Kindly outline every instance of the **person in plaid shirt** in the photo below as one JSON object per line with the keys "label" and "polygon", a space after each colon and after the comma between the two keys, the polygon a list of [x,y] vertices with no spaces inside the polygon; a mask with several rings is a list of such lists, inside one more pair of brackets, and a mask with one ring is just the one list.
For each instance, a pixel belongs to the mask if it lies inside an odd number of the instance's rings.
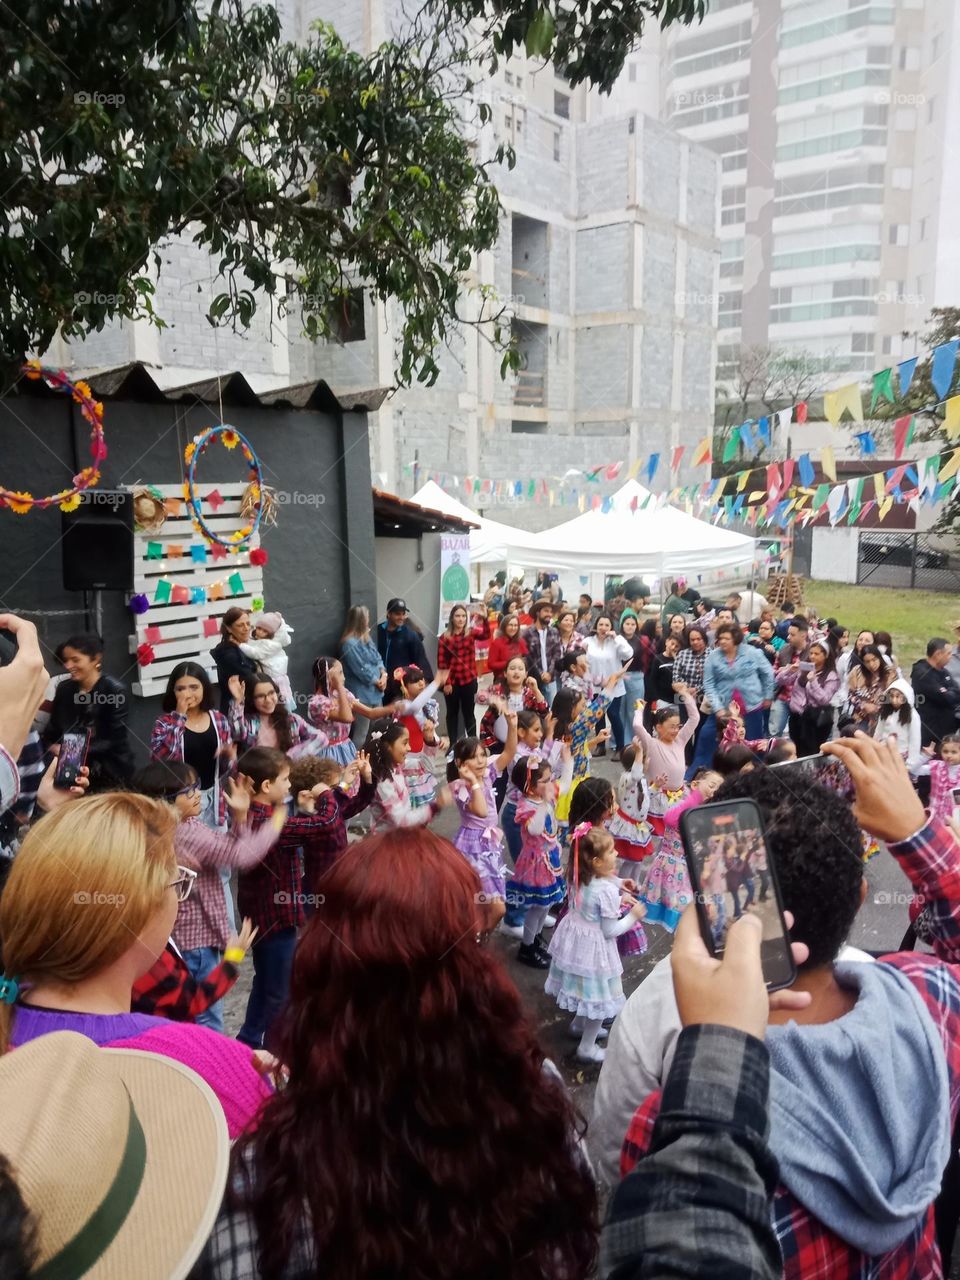
{"label": "person in plaid shirt", "polygon": [[[250,919],[260,932],[252,947],[254,976],[243,1025],[236,1038],[256,1049],[262,1047],[271,1026],[286,999],[297,933],[305,922],[301,847],[312,820],[311,815],[289,816],[276,843],[260,864],[239,874],[237,901],[242,916]],[[237,763],[238,772],[253,782],[253,797],[249,821],[254,830],[271,820],[275,806],[285,803],[290,790],[290,761],[281,750],[256,747],[246,752]]]}
{"label": "person in plaid shirt", "polygon": [[[367,809],[376,791],[368,756],[362,752],[344,768],[337,761],[327,758],[310,758],[295,762],[290,771],[291,793],[297,805],[299,816],[295,829],[301,840],[304,866],[303,883],[307,901],[306,915],[312,914],[310,900],[316,897],[319,883],[348,845],[346,820]],[[363,779],[354,795],[348,794],[357,778]]]}
{"label": "person in plaid shirt", "polygon": [[552,625],[553,613],[553,603],[545,598],[536,602],[532,609],[534,624],[524,629],[522,637],[526,644],[528,652],[527,662],[529,673],[536,678],[546,700],[551,706],[556,690],[554,671],[563,653],[563,642],[557,629]]}
{"label": "person in plaid shirt", "polygon": [[438,667],[447,671],[447,678],[443,689],[446,701],[447,721],[447,734],[453,744],[459,737],[459,722],[462,717],[464,736],[474,736],[476,732],[475,703],[478,686],[478,675],[476,661],[476,642],[489,638],[489,627],[483,606],[472,606],[474,613],[473,625],[468,625],[467,609],[462,605],[455,605],[451,610],[447,627],[438,640]]}
{"label": "person in plaid shirt", "polygon": [[170,939],[152,967],[133,984],[131,1008],[132,1012],[166,1017],[174,1021],[197,1021],[223,998],[235,984],[246,949],[237,935],[231,937],[231,959],[225,959],[203,977],[195,980],[174,942]]}
{"label": "person in plaid shirt", "polygon": [[[765,1038],[772,1065],[771,1149],[781,1165],[771,1214],[787,1280],[902,1280],[943,1275],[934,1210],[949,1152],[960,1099],[960,853],[952,831],[935,818],[928,821],[895,744],[862,737],[827,743],[823,750],[846,764],[856,788],[856,818],[842,798],[813,782],[763,769],[731,778],[716,798],[754,797],[763,813],[785,901],[796,917],[793,934],[811,947],[793,990],[811,993],[810,1007],[789,1019],[775,1015]],[[874,963],[834,961],[856,914],[864,888],[859,826],[886,842],[914,890],[912,917],[925,907],[934,955],[898,951]],[[650,1142],[661,1095],[653,1094],[637,1110],[624,1143],[621,1168],[628,1171]],[[616,1072],[616,1033],[610,1059]]]}

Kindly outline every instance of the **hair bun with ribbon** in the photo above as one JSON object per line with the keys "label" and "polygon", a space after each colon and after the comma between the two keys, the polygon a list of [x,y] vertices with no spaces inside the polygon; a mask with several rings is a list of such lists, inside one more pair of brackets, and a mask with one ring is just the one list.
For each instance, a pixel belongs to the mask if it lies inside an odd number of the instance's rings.
{"label": "hair bun with ribbon", "polygon": [[572,837],[574,840],[578,840],[589,833],[592,829],[592,824],[588,821],[584,821],[577,825],[572,832]]}

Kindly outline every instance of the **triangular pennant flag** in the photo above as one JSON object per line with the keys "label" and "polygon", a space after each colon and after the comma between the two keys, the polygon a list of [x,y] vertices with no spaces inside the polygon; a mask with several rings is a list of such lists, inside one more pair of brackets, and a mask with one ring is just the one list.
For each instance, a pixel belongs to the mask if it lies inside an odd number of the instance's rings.
{"label": "triangular pennant flag", "polygon": [[712,462],[711,447],[711,438],[708,436],[702,439],[695,448],[692,460],[694,467]]}
{"label": "triangular pennant flag", "polygon": [[823,472],[830,480],[835,482],[837,478],[836,467],[833,447],[828,445],[823,447],[821,451],[820,461]]}
{"label": "triangular pennant flag", "polygon": [[898,368],[898,377],[900,396],[905,397],[912,381],[918,361],[918,357],[913,357],[899,363]]}
{"label": "triangular pennant flag", "polygon": [[824,414],[834,427],[839,423],[844,412],[849,412],[854,420],[859,422],[863,420],[862,401],[858,384],[852,383],[833,391],[824,393]]}
{"label": "triangular pennant flag", "polygon": [[771,438],[769,420],[766,416],[760,418],[757,424],[757,433],[760,440],[768,446],[771,442]]}
{"label": "triangular pennant flag", "polygon": [[657,471],[659,465],[660,457],[660,453],[652,453],[648,460],[645,473],[648,485],[652,483]]}
{"label": "triangular pennant flag", "polygon": [[605,472],[605,477],[608,481],[612,481],[616,480],[620,472],[623,463],[618,461],[608,466]]}
{"label": "triangular pennant flag", "polygon": [[179,584],[175,584],[172,589],[172,602],[175,604],[187,604],[190,600],[190,593],[186,586]]}
{"label": "triangular pennant flag", "polygon": [[748,503],[752,505],[766,498],[767,494],[763,491],[756,490],[751,492],[748,498]]}
{"label": "triangular pennant flag", "polygon": [[201,604],[206,603],[206,589],[201,586],[192,586],[190,589],[190,603],[195,604]]}
{"label": "triangular pennant flag", "polygon": [[877,502],[881,502],[885,494],[885,476],[883,472],[878,472],[873,475],[874,488]]}
{"label": "triangular pennant flag", "polygon": [[864,457],[868,457],[876,454],[876,444],[872,433],[868,430],[855,434],[855,438],[858,442]]}
{"label": "triangular pennant flag", "polygon": [[736,456],[739,444],[739,433],[735,430],[729,436],[725,444],[722,457],[722,462],[727,463],[733,460]]}
{"label": "triangular pennant flag", "polygon": [[828,499],[830,492],[830,486],[826,483],[822,483],[817,486],[815,494],[813,496],[811,506],[812,511],[817,512],[824,506]]}
{"label": "triangular pennant flag", "polygon": [[157,644],[161,642],[161,627],[152,625],[145,628],[144,637],[145,641],[150,644]]}
{"label": "triangular pennant flag", "polygon": [[714,490],[711,496],[718,502],[724,493],[729,477],[724,476],[717,479],[714,483]]}
{"label": "triangular pennant flag", "polygon": [[783,491],[788,491],[792,483],[796,462],[793,458],[786,458],[783,464],[782,483]]}
{"label": "triangular pennant flag", "polygon": [[883,500],[879,508],[879,521],[883,521],[893,505],[893,498],[887,495]]}
{"label": "triangular pennant flag", "polygon": [[793,411],[792,407],[779,410],[777,413],[778,427],[781,429],[785,429],[791,424]]}
{"label": "triangular pennant flag", "polygon": [[203,633],[204,637],[209,638],[218,634],[219,630],[219,625],[216,619],[212,618],[205,618],[203,621]]}
{"label": "triangular pennant flag", "polygon": [[170,602],[172,587],[170,582],[163,579],[157,581],[154,603],[160,604]]}
{"label": "triangular pennant flag", "polygon": [[931,382],[937,394],[941,399],[946,397],[952,383],[958,348],[960,340],[955,338],[934,348],[932,355],[931,372]]}
{"label": "triangular pennant flag", "polygon": [[679,468],[682,459],[685,452],[685,446],[680,445],[673,450],[671,462],[671,471],[676,472]]}
{"label": "triangular pennant flag", "polygon": [[746,452],[752,455],[756,450],[756,446],[753,434],[752,425],[749,421],[742,424],[739,428],[739,436],[742,444]]}
{"label": "triangular pennant flag", "polygon": [[741,494],[746,487],[751,473],[747,470],[742,472],[738,473],[737,484],[737,491]]}
{"label": "triangular pennant flag", "polygon": [[913,419],[912,415],[906,415],[897,419],[894,424],[894,453],[895,459],[899,460],[902,456],[904,449],[909,445],[912,435]]}
{"label": "triangular pennant flag", "polygon": [[941,483],[956,475],[960,469],[960,448],[953,450],[949,458],[939,473],[938,478]]}
{"label": "triangular pennant flag", "polygon": [[775,463],[766,466],[766,479],[767,493],[773,501],[778,498],[781,491],[782,483],[779,466]]}
{"label": "triangular pennant flag", "polygon": [[799,457],[798,463],[800,483],[806,487],[813,484],[815,477],[815,471],[808,452]]}
{"label": "triangular pennant flag", "polygon": [[794,407],[794,421],[799,424],[806,423],[808,415],[808,406],[806,402],[800,401]]}
{"label": "triangular pennant flag", "polygon": [[146,559],[151,560],[158,560],[163,559],[163,547],[162,543],[154,541],[148,541],[146,549]]}
{"label": "triangular pennant flag", "polygon": [[949,441],[955,441],[960,434],[960,394],[948,399],[945,404],[945,415],[943,424]]}
{"label": "triangular pennant flag", "polygon": [[895,398],[892,385],[893,368],[888,368],[877,372],[873,375],[870,411],[874,410],[878,400],[882,399],[890,403],[894,403]]}

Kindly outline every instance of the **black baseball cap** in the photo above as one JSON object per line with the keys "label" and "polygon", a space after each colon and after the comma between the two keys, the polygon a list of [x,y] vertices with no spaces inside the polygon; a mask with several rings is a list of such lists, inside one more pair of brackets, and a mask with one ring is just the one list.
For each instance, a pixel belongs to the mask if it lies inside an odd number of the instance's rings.
{"label": "black baseball cap", "polygon": [[388,603],[386,609],[386,613],[397,612],[409,612],[407,604],[402,598],[392,598]]}

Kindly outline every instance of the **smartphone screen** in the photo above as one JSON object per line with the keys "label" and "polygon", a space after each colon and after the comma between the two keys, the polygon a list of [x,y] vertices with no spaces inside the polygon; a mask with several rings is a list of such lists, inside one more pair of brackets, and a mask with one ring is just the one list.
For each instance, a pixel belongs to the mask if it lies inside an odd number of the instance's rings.
{"label": "smartphone screen", "polygon": [[762,922],[761,964],[767,988],[772,991],[792,984],[797,974],[789,943],[778,882],[758,807],[751,799],[705,804],[686,811],[681,817],[680,830],[705,943],[718,955],[723,952],[728,929],[738,915],[746,911],[757,915]]}
{"label": "smartphone screen", "polygon": [[770,767],[777,770],[790,770],[790,776],[810,782],[816,782],[848,800],[854,800],[855,790],[852,779],[845,765],[836,757],[819,754],[776,763]]}
{"label": "smartphone screen", "polygon": [[952,799],[954,810],[960,810],[960,787],[952,788]]}
{"label": "smartphone screen", "polygon": [[61,740],[58,761],[53,781],[55,787],[68,789],[74,785],[80,775],[80,769],[85,765],[91,734],[87,731],[80,733],[66,733]]}

